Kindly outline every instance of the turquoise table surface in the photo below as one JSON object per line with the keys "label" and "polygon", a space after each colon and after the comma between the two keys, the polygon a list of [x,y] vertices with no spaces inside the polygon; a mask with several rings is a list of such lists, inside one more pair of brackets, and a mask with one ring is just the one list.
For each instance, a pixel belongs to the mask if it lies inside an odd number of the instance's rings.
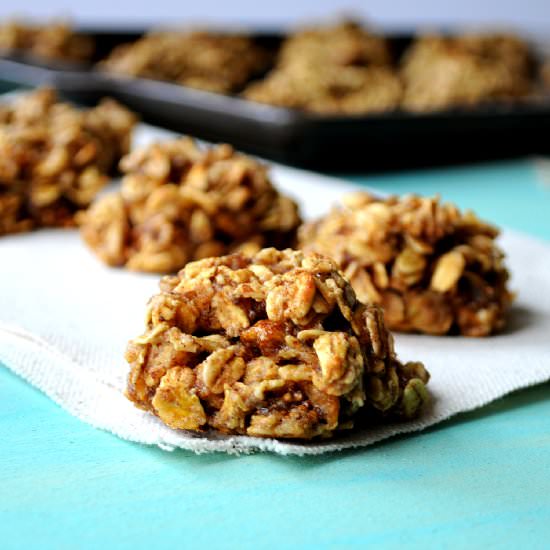
{"label": "turquoise table surface", "polygon": [[[259,454],[246,456],[198,455],[182,451],[170,453],[120,440],[76,420],[4,367],[0,369],[0,548],[335,548],[375,546],[379,548],[550,548],[550,384],[546,384],[510,395],[480,410],[462,415],[419,434],[392,439],[372,447],[324,456],[303,458]],[[550,187],[537,174],[530,161],[521,161],[367,177],[357,176],[350,178],[390,192],[438,193],[464,207],[472,207],[489,220],[550,240]]]}

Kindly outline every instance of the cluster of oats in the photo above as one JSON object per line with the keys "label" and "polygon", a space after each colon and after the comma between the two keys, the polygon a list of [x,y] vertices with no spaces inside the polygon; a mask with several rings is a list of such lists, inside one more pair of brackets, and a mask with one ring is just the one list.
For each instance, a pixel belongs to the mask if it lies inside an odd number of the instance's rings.
{"label": "cluster of oats", "polygon": [[253,76],[265,69],[270,57],[267,52],[247,36],[198,31],[184,32],[165,31],[150,33],[134,43],[118,46],[101,65],[103,69],[115,73],[169,81],[196,88],[223,93],[229,93],[239,89]]}
{"label": "cluster of oats", "polygon": [[126,357],[131,366],[126,394],[139,407],[152,412],[171,428],[198,431],[214,429],[224,433],[266,437],[310,439],[316,437],[329,437],[339,430],[352,427],[354,419],[384,417],[407,419],[416,417],[428,398],[426,387],[429,375],[420,362],[400,363],[395,354],[391,335],[385,327],[380,307],[360,303],[332,260],[291,250],[279,251],[269,247],[252,256],[237,254],[189,263],[178,275],[162,278],[161,292],[152,298],[148,306],[145,333],[129,343]]}
{"label": "cluster of oats", "polygon": [[67,104],[58,101],[55,92],[49,89],[41,89],[22,96],[12,103],[0,105],[0,235],[23,231],[42,226],[74,226],[74,213],[88,206],[108,179],[107,175],[129,147],[131,131],[135,121],[135,116],[113,100],[103,100],[96,108],[80,111]]}
{"label": "cluster of oats", "polygon": [[83,239],[105,263],[134,270],[163,273],[176,271],[192,260],[221,255],[236,251],[252,253],[264,246],[287,247],[293,244],[300,220],[296,204],[289,198],[277,192],[270,181],[266,166],[252,158],[235,152],[229,145],[221,145],[207,149],[201,148],[189,137],[155,144],[135,151],[122,159],[120,166],[125,175],[120,192],[98,199],[79,219]]}
{"label": "cluster of oats", "polygon": [[344,23],[333,26],[319,27],[303,30],[289,36],[282,45],[275,68],[261,81],[250,84],[243,93],[247,99],[264,103],[322,113],[362,113],[388,111],[398,107],[402,92],[400,80],[390,67],[391,57],[387,41],[383,38],[372,34],[353,23]]}
{"label": "cluster of oats", "polygon": [[461,213],[454,205],[440,202],[438,198],[424,198],[412,195],[401,198],[393,197],[383,200],[366,193],[356,193],[344,199],[344,207],[336,209],[320,220],[302,226],[299,233],[299,246],[305,250],[329,255],[337,261],[356,292],[360,300],[382,305],[389,329],[435,334],[458,333],[468,336],[485,336],[503,328],[507,310],[513,298],[507,287],[508,273],[503,262],[503,254],[495,244],[498,229],[481,221],[471,212]]}
{"label": "cluster of oats", "polygon": [[532,88],[532,61],[528,45],[513,35],[480,34],[455,37],[425,36],[418,39],[406,53],[402,69],[405,91],[402,106],[405,110],[418,111],[426,111],[467,105],[475,105],[485,102],[499,100],[516,100],[529,94]]}
{"label": "cluster of oats", "polygon": [[43,25],[35,25],[13,20],[0,24],[0,50],[13,50],[22,51],[47,60],[72,61],[87,61],[91,59],[95,48],[94,41],[90,37],[76,33],[66,22],[54,22]]}

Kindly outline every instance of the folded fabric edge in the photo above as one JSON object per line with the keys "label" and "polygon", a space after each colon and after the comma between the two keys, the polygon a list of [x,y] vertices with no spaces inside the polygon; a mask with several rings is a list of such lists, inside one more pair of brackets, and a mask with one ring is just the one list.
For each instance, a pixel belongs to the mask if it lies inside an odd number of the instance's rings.
{"label": "folded fabric edge", "polygon": [[[298,444],[271,439],[256,438],[245,436],[204,436],[175,431],[165,426],[154,416],[134,408],[116,387],[95,378],[91,370],[84,369],[48,343],[21,330],[10,329],[0,326],[0,363],[41,391],[70,414],[91,426],[111,433],[127,441],[156,446],[165,451],[180,449],[197,453],[223,452],[236,455],[258,452],[271,452],[286,456],[307,456],[365,447],[397,435],[403,435],[425,429],[457,415],[478,409],[512,392],[550,380],[550,371],[531,372],[529,377],[521,381],[510,379],[496,393],[473,397],[454,408],[440,411],[433,409],[414,422],[387,425],[351,434],[342,440]],[[82,392],[74,391],[67,392],[68,388],[76,389],[83,386],[103,402],[109,402],[121,415],[106,414],[92,404],[82,400]],[[131,421],[130,429],[124,429],[113,420],[113,416]],[[143,436],[140,432],[146,431],[147,436]],[[78,375],[73,371],[78,368]]]}

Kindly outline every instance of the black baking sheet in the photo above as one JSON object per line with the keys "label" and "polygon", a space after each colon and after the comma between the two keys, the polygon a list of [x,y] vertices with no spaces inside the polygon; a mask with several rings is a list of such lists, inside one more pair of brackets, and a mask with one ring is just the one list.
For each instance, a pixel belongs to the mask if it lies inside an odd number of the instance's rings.
{"label": "black baking sheet", "polygon": [[[93,69],[91,65],[54,62],[47,63],[22,54],[11,54],[0,57],[0,80],[7,84],[29,86],[54,85],[66,98],[85,103],[91,103],[106,95],[115,97],[139,113],[148,122],[212,141],[228,142],[240,149],[282,162],[319,170],[359,170],[389,169],[534,154],[550,153],[550,97],[546,96],[520,103],[486,105],[474,108],[420,114],[400,112],[349,116],[320,115],[255,103],[235,96],[227,96],[159,81],[106,74]],[[96,38],[98,59],[105,56],[115,45],[139,38],[140,31],[88,32]],[[270,45],[275,45],[281,36],[265,33],[256,38]],[[397,36],[391,40],[397,52],[411,39],[406,36]]]}

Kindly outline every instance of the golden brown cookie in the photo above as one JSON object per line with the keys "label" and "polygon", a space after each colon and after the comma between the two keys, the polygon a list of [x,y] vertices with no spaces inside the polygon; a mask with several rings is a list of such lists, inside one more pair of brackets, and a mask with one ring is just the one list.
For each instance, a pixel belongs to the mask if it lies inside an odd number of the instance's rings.
{"label": "golden brown cookie", "polygon": [[13,20],[0,24],[0,50],[16,50],[23,51],[46,60],[87,62],[92,58],[95,47],[94,40],[89,36],[75,32],[68,23],[60,21],[39,25]]}
{"label": "golden brown cookie", "polygon": [[120,192],[100,198],[86,212],[79,215],[82,235],[85,241],[104,262],[114,266],[123,266],[133,270],[164,273],[177,271],[189,261],[206,257],[226,254],[238,250],[253,252],[264,246],[286,247],[293,244],[300,220],[296,204],[289,198],[277,192],[269,179],[267,167],[251,157],[237,153],[227,144],[202,150],[192,139],[183,138],[152,145],[133,152],[121,160],[121,169],[126,173]]}
{"label": "golden brown cookie", "polygon": [[298,251],[267,248],[250,257],[238,254],[189,263],[177,276],[165,277],[161,282],[161,292],[149,301],[145,333],[129,343],[126,356],[131,367],[126,394],[137,406],[153,413],[171,428],[198,431],[213,429],[225,433],[265,437],[306,439],[331,436],[338,430],[351,428],[358,413],[370,418],[410,419],[418,415],[428,396],[425,385],[430,377],[420,362],[401,364],[395,355],[392,337],[385,327],[380,307],[359,303],[352,289],[330,259],[315,255],[306,256]]}
{"label": "golden brown cookie", "polygon": [[401,71],[405,88],[402,106],[405,110],[426,111],[463,106],[471,106],[490,101],[515,100],[526,96],[531,90],[531,57],[528,45],[513,35],[485,34],[474,34],[455,37],[444,37],[436,35],[426,35],[417,39],[406,53]]}
{"label": "golden brown cookie", "polygon": [[508,273],[503,262],[503,254],[494,241],[499,232],[496,228],[480,220],[471,212],[462,213],[452,204],[443,203],[437,198],[427,198],[411,195],[400,198],[394,196],[384,200],[365,193],[356,193],[345,198],[343,207],[335,209],[320,220],[303,225],[299,231],[299,247],[307,251],[328,254],[337,261],[361,300],[383,306],[387,324],[391,330],[423,332],[431,334],[458,333],[469,336],[485,336],[503,328],[507,310],[513,298],[507,287]]}
{"label": "golden brown cookie", "polygon": [[390,66],[391,58],[388,42],[383,38],[370,32],[351,22],[346,22],[335,25],[305,29],[292,34],[283,42],[276,66],[264,79],[250,84],[243,93],[246,98],[255,101],[284,107],[302,109],[325,114],[382,112],[396,109],[399,105],[402,93],[400,78]]}
{"label": "golden brown cookie", "polygon": [[115,73],[169,81],[196,88],[222,93],[230,93],[242,87],[246,81],[259,72],[265,69],[271,57],[269,53],[247,36],[199,31],[182,32],[164,31],[150,33],[134,43],[122,45],[114,50],[111,54],[100,66],[105,70]]}
{"label": "golden brown cookie", "polygon": [[103,99],[98,106],[87,110],[78,110],[70,105],[59,101],[54,91],[49,89],[40,89],[16,99],[13,103],[0,105],[0,235],[28,230],[33,227],[74,225],[74,213],[87,207],[106,182],[110,173],[122,155],[128,151],[131,133],[136,120],[133,114],[113,100]]}

